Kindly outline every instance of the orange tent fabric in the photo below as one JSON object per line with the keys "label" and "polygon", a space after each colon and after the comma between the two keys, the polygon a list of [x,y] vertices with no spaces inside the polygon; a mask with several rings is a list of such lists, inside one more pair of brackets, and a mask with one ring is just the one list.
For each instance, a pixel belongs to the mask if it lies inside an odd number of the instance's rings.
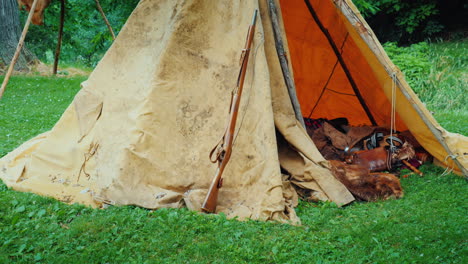
{"label": "orange tent fabric", "polygon": [[327,0],[279,0],[284,26],[285,33],[288,43],[290,60],[294,73],[296,88],[301,107],[302,114],[306,117],[331,119],[346,116],[352,125],[371,125],[370,121],[351,86],[349,81],[330,44],[311,14],[309,7],[313,8],[324,27],[328,32],[339,50],[352,77],[367,107],[378,125],[391,127],[391,99],[393,94],[395,98],[396,110],[395,124],[397,130],[402,131],[409,129],[421,145],[446,167],[451,168],[466,175],[468,138],[463,136],[447,132],[439,125],[405,81],[402,73],[390,60],[373,33],[350,0],[333,1]]}
{"label": "orange tent fabric", "polygon": [[[351,124],[358,125],[362,124],[371,125],[370,121],[358,100],[345,73],[327,39],[313,19],[304,0],[281,0],[282,13],[295,79],[296,87],[303,115],[307,117],[332,119],[339,117],[347,117]],[[382,86],[373,74],[373,70],[349,33],[342,18],[337,11],[332,1],[311,1],[321,21],[329,32],[340,51],[353,78],[372,114],[379,125],[390,125],[391,104],[382,90]],[[403,130],[407,128],[398,117],[398,129]]]}

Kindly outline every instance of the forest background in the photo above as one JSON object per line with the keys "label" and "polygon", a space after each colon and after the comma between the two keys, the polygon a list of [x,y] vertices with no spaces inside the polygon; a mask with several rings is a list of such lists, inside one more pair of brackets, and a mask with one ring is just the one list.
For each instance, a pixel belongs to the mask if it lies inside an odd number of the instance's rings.
{"label": "forest background", "polygon": [[[353,1],[364,16],[382,43],[393,42],[405,46],[423,41],[430,42],[444,40],[460,40],[466,38],[468,32],[465,18],[468,17],[468,2],[461,0],[444,1],[440,0],[355,0]],[[94,1],[67,0],[62,52],[61,53],[61,62],[67,65],[74,65],[84,67],[94,67],[112,43],[112,38],[97,9]],[[31,27],[26,39],[27,47],[43,62],[52,63],[56,44],[60,13],[60,1],[53,1],[45,13],[45,25]],[[137,4],[140,0],[101,0],[100,2],[113,29],[118,33]],[[26,19],[27,13],[22,10],[20,17],[23,24]]]}
{"label": "forest background", "polygon": [[[468,15],[468,2],[461,0],[444,1],[440,0],[353,0],[355,4],[366,19],[393,61],[404,73],[408,82],[431,111],[456,109],[468,113],[467,99],[464,91],[467,85],[467,78],[462,66],[467,63],[466,53],[468,30],[466,19]],[[70,67],[79,68],[89,72],[94,68],[112,43],[112,37],[96,7],[96,1],[66,0],[66,9],[64,31],[59,68]],[[30,27],[26,40],[26,48],[41,61],[49,65],[53,64],[60,18],[60,1],[52,1],[45,13],[44,25]],[[100,2],[107,17],[117,35],[140,0],[101,0]],[[452,90],[447,97],[437,93],[441,85],[441,76],[443,85]],[[27,12],[21,10],[20,19],[23,24],[26,19]],[[0,68],[4,69],[7,62],[2,62],[0,57]],[[443,72],[451,71],[450,75],[439,75]],[[442,56],[444,53],[453,55],[446,58]],[[66,71],[61,72],[66,75]]]}

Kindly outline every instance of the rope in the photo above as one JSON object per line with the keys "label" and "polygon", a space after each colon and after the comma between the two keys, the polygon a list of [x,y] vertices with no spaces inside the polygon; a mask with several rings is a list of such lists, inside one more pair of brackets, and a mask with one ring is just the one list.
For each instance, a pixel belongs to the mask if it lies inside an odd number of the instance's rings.
{"label": "rope", "polygon": [[445,176],[453,172],[454,168],[453,165],[451,168],[450,166],[448,162],[447,163],[448,158],[452,158],[450,159],[454,160],[458,158],[458,155],[447,155],[444,160],[444,164],[445,162],[447,165],[446,169],[444,171],[441,175],[441,176]]}
{"label": "rope", "polygon": [[[390,130],[390,135],[393,135],[396,131],[396,84],[396,72],[393,72],[391,75],[392,81],[392,85],[391,104],[391,111]],[[390,149],[392,153],[392,155],[395,150],[395,147],[393,141],[394,140],[390,140]]]}

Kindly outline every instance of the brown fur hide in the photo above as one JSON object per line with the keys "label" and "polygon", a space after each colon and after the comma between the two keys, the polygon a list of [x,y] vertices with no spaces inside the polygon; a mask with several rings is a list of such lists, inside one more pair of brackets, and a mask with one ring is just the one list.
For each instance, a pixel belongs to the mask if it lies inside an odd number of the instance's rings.
{"label": "brown fur hide", "polygon": [[352,165],[346,164],[340,161],[330,160],[331,170],[334,176],[347,187],[348,190],[358,199],[366,201],[373,201],[381,199],[398,198],[403,197],[403,191],[398,178],[392,174],[384,173],[370,173],[367,168],[357,165]]}
{"label": "brown fur hide", "polygon": [[[41,25],[43,24],[44,10],[48,7],[51,2],[51,0],[38,0],[32,19],[32,23],[36,25]],[[34,0],[18,0],[18,4],[20,8],[20,9],[24,6],[28,12],[29,12],[33,4]]]}

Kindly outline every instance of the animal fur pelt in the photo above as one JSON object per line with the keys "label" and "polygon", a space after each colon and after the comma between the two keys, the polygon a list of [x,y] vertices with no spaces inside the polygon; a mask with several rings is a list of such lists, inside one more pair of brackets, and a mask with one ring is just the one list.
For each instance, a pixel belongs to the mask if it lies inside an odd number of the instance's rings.
{"label": "animal fur pelt", "polygon": [[406,160],[414,158],[416,155],[414,148],[409,142],[405,142],[401,148],[402,149],[399,149],[394,158],[398,160]]}
{"label": "animal fur pelt", "polygon": [[357,199],[367,201],[383,200],[391,198],[395,198],[395,199],[403,197],[403,191],[399,179],[392,174],[386,173],[370,173],[367,168],[357,165],[352,165],[346,164],[340,161],[330,160],[331,170],[334,176],[347,187],[347,188]]}

